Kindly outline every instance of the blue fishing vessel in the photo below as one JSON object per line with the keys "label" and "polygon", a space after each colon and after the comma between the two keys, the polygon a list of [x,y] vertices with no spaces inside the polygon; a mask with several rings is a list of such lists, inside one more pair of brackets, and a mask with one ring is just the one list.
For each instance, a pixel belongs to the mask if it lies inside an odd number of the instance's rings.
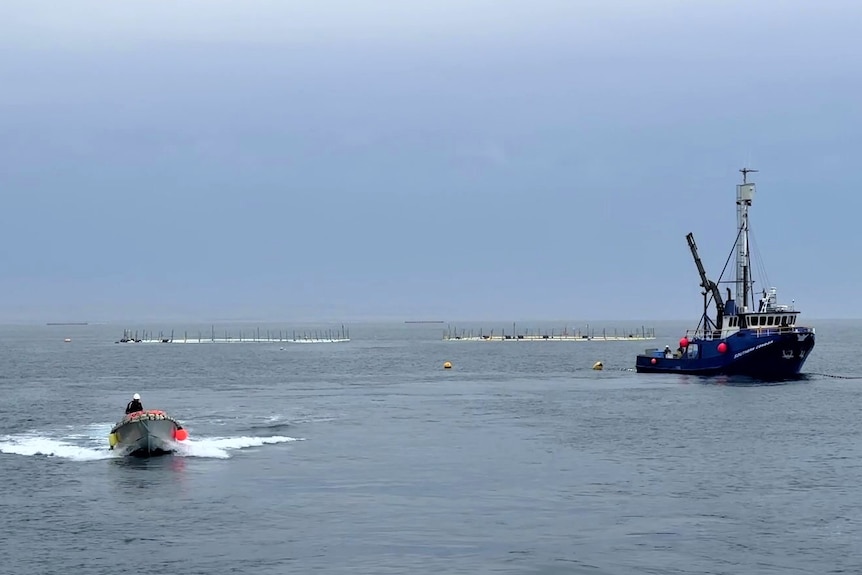
{"label": "blue fishing vessel", "polygon": [[[749,212],[755,193],[755,184],[748,181],[748,174],[758,170],[740,169],[744,179],[737,187],[736,201],[738,229],[735,243],[728,260],[736,253],[736,276],[733,280],[713,282],[709,279],[699,256],[693,234],[687,234],[687,241],[700,276],[704,300],[703,314],[696,329],[687,331],[680,340],[678,349],[649,349],[636,357],[636,371],[642,373],[675,373],[701,375],[740,375],[760,379],[782,379],[797,376],[815,344],[815,329],[797,324],[799,312],[791,305],[778,304],[776,288],[763,289],[761,297],[755,302],[754,283],[752,279],[749,236]],[[723,299],[719,284],[735,284],[735,294],[726,286],[727,298]],[[709,316],[710,303],[715,305],[715,319]]]}

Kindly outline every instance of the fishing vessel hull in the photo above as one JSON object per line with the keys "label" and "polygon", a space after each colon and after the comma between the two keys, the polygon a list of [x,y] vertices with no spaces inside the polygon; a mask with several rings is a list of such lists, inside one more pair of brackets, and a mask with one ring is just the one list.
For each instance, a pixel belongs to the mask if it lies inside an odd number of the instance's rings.
{"label": "fishing vessel hull", "polygon": [[109,435],[109,448],[123,456],[142,457],[152,457],[176,452],[179,442],[187,438],[187,433],[177,421],[160,411],[152,410],[128,414],[114,426]]}
{"label": "fishing vessel hull", "polygon": [[718,339],[692,339],[685,350],[679,350],[671,359],[659,350],[648,350],[636,357],[636,371],[640,373],[673,373],[699,375],[739,375],[765,380],[790,378],[798,375],[815,344],[815,334],[813,329],[801,327],[783,331],[742,330],[729,337]]}

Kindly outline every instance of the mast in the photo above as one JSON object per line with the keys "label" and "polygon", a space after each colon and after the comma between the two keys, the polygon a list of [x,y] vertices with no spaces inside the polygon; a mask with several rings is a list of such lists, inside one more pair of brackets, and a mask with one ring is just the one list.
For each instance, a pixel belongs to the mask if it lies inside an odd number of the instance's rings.
{"label": "mast", "polygon": [[748,312],[749,299],[750,277],[749,229],[748,212],[755,194],[755,184],[747,182],[747,173],[758,172],[754,169],[744,168],[739,170],[743,175],[743,183],[737,186],[737,214],[738,228],[737,253],[736,296],[741,312]]}

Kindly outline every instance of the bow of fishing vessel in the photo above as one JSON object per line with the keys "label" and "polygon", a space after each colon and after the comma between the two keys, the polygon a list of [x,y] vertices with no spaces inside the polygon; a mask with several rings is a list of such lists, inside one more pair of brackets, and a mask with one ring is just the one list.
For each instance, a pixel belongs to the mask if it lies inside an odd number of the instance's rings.
{"label": "bow of fishing vessel", "polygon": [[[793,305],[778,304],[777,288],[763,289],[760,298],[756,301],[751,269],[749,226],[749,211],[755,195],[755,184],[748,181],[748,174],[757,170],[741,169],[744,181],[736,186],[737,234],[735,243],[728,260],[736,252],[735,278],[724,282],[720,276],[717,283],[709,279],[698,253],[693,234],[689,233],[686,238],[700,276],[704,300],[703,314],[696,329],[687,331],[679,341],[679,346],[674,352],[668,345],[664,350],[650,349],[636,356],[636,371],[640,373],[676,373],[708,376],[713,375],[741,375],[764,380],[785,379],[798,375],[815,344],[815,329],[797,324],[799,313]],[[735,285],[735,294],[726,286],[727,298],[723,298],[719,286],[722,282]],[[715,318],[710,317],[709,311],[710,303],[715,305]]]}
{"label": "bow of fishing vessel", "polygon": [[112,429],[109,435],[109,445],[111,450],[116,451],[125,456],[149,457],[167,454],[176,451],[178,443],[188,438],[188,433],[180,423],[160,410],[145,410],[126,414]]}

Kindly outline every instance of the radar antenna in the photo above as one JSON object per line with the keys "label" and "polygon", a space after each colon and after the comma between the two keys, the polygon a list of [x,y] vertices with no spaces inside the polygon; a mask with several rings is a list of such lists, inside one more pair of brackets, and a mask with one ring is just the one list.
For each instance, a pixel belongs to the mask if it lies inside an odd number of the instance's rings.
{"label": "radar antenna", "polygon": [[747,183],[747,174],[750,173],[755,173],[759,170],[755,169],[744,168],[739,170],[743,175],[743,184]]}

